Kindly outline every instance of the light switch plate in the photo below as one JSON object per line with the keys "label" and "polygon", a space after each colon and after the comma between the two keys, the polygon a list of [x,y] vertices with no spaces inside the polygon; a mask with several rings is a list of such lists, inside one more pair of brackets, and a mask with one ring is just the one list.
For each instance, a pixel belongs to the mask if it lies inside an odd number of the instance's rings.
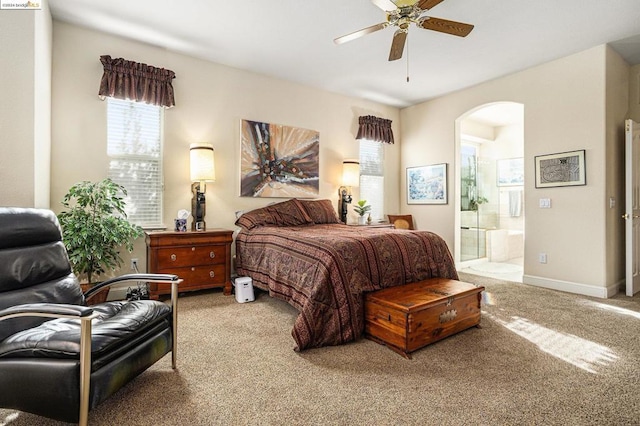
{"label": "light switch plate", "polygon": [[540,198],[539,201],[539,207],[542,208],[551,208],[551,199],[549,198]]}

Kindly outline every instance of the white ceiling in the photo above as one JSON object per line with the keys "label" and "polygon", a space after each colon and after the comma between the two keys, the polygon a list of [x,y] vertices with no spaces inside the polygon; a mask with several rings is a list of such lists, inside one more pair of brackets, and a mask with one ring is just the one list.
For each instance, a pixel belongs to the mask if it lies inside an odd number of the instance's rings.
{"label": "white ceiling", "polygon": [[[339,93],[400,107],[404,107],[599,45],[616,41],[611,45],[633,64],[640,62],[640,0],[446,0],[430,10],[428,15],[472,24],[476,27],[466,39],[411,26],[403,58],[394,62],[387,61],[394,28],[387,28],[342,45],[334,45],[334,38],[386,20],[385,14],[369,0],[246,0],[242,1],[198,0],[183,2],[172,0],[49,0],[54,19],[69,22],[215,62]],[[115,56],[118,52],[103,52]]]}

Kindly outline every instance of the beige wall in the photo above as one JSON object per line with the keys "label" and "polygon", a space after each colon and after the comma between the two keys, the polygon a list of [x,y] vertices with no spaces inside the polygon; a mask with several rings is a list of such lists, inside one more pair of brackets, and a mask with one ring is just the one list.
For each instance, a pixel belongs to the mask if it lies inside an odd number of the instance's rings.
{"label": "beige wall", "polygon": [[0,177],[3,183],[0,187],[0,205],[27,207],[49,207],[49,169],[50,131],[51,29],[51,18],[46,5],[40,10],[13,10],[0,12],[0,67],[2,74],[0,81],[0,90],[3,100],[0,104],[0,148],[4,154],[0,156]]}
{"label": "beige wall", "polygon": [[640,122],[640,65],[636,65],[631,67],[629,73],[629,111],[628,118],[631,118],[637,122]]}
{"label": "beige wall", "polygon": [[[175,71],[176,107],[165,110],[164,139],[165,210],[163,215],[166,226],[172,227],[178,209],[190,209],[191,197],[189,177],[189,144],[195,142],[209,142],[215,147],[217,181],[207,185],[207,226],[234,229],[235,211],[263,206],[275,199],[239,198],[240,124],[242,118],[318,130],[320,134],[320,198],[328,198],[337,202],[337,191],[340,184],[343,158],[358,158],[359,147],[355,139],[358,116],[370,114],[391,119],[398,140],[400,111],[396,108],[339,95],[169,52],[165,50],[55,21],[53,51],[53,133],[51,202],[53,210],[60,211],[59,202],[71,184],[83,179],[96,180],[106,177],[108,165],[106,154],[106,104],[98,99],[97,92],[102,70],[99,57],[105,54],[146,63]],[[386,211],[399,211],[397,192],[399,185],[399,144],[385,146]],[[144,246],[139,242],[134,255],[142,261],[145,257]]]}
{"label": "beige wall", "polygon": [[[524,104],[525,164],[525,282],[579,293],[605,296],[616,291],[621,276],[619,271],[609,273],[604,263],[607,258],[607,238],[612,238],[616,247],[620,244],[621,235],[612,235],[607,225],[607,124],[605,111],[607,64],[613,61],[606,45],[598,47],[405,109],[401,110],[401,167],[406,167],[445,162],[452,166],[456,165],[456,120],[465,113],[484,104],[501,101],[512,101]],[[587,186],[537,189],[534,184],[534,156],[568,151],[585,149],[587,162]],[[449,204],[432,206],[401,204],[403,212],[413,214],[421,226],[441,234],[452,248],[455,238],[456,220],[454,183],[450,182]],[[540,198],[551,198],[552,209],[538,208]],[[548,264],[538,264],[538,255],[541,251],[548,254]],[[617,105],[627,102],[623,99],[610,100]],[[449,168],[449,180],[454,178],[453,167]]]}
{"label": "beige wall", "polygon": [[48,8],[48,3],[44,2],[42,10],[35,13],[35,37],[34,68],[35,72],[34,87],[34,149],[36,154],[34,158],[34,206],[40,208],[49,208],[50,204],[51,154],[51,114],[52,32],[52,20]]}

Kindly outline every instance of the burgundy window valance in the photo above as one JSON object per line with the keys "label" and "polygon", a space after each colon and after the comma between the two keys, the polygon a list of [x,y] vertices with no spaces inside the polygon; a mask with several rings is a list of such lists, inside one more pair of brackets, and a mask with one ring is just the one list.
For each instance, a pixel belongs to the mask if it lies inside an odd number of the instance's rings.
{"label": "burgundy window valance", "polygon": [[169,108],[175,105],[172,81],[175,76],[173,71],[119,58],[112,59],[108,54],[100,57],[104,70],[100,85],[99,94],[100,98],[110,97],[137,101]]}
{"label": "burgundy window valance", "polygon": [[394,136],[391,127],[392,121],[390,120],[372,116],[359,116],[359,128],[356,139],[366,139],[379,142],[393,144],[394,142]]}

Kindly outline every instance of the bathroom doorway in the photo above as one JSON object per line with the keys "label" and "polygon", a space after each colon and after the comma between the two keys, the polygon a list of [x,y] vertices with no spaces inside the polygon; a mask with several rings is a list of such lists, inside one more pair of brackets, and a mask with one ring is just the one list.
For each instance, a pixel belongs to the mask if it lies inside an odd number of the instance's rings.
{"label": "bathroom doorway", "polygon": [[500,102],[480,106],[465,113],[456,122],[457,159],[456,166],[456,237],[455,254],[457,267],[460,271],[518,282],[522,282],[524,251],[524,105],[512,102]]}

